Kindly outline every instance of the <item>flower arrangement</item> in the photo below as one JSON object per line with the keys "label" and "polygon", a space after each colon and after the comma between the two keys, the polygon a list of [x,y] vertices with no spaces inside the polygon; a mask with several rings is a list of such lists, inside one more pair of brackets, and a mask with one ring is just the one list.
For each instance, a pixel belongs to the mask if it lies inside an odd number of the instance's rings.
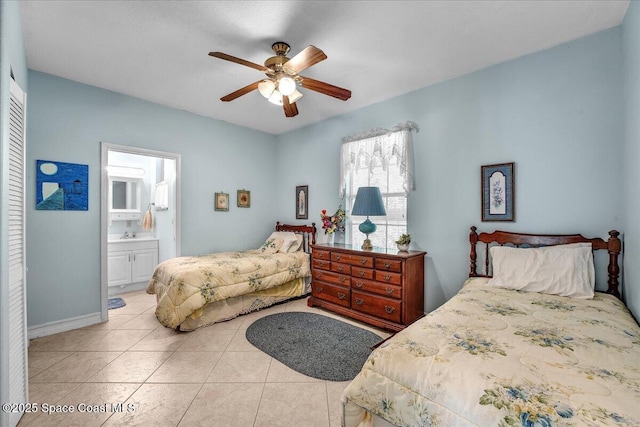
{"label": "flower arrangement", "polygon": [[325,231],[325,234],[331,234],[337,231],[344,231],[345,229],[344,224],[346,215],[340,204],[337,210],[333,215],[327,215],[327,211],[324,209],[322,210],[320,215],[322,222],[322,227]]}

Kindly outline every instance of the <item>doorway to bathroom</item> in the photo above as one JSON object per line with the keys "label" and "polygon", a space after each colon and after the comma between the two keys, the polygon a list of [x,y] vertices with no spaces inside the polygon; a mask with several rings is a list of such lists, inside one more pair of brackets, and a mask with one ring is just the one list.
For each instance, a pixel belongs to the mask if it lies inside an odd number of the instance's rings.
{"label": "doorway to bathroom", "polygon": [[156,265],[163,261],[180,255],[180,155],[178,154],[102,142],[101,159],[101,320],[108,321],[108,299],[122,293],[145,289]]}

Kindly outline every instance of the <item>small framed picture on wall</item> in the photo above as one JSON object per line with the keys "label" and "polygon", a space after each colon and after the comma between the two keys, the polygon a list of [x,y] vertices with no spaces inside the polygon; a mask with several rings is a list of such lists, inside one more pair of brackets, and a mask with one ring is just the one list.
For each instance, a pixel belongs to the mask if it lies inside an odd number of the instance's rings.
{"label": "small framed picture on wall", "polygon": [[296,186],[296,219],[308,219],[308,186]]}
{"label": "small framed picture on wall", "polygon": [[515,217],[514,194],[515,194],[514,181],[514,163],[508,163],[488,165],[481,166],[481,177],[482,221],[514,221]]}
{"label": "small framed picture on wall", "polygon": [[215,193],[215,211],[228,211],[229,209],[229,195],[230,194],[221,192],[219,193]]}
{"label": "small framed picture on wall", "polygon": [[246,190],[242,189],[244,190],[237,190],[237,205],[238,207],[249,208],[250,206],[250,191]]}

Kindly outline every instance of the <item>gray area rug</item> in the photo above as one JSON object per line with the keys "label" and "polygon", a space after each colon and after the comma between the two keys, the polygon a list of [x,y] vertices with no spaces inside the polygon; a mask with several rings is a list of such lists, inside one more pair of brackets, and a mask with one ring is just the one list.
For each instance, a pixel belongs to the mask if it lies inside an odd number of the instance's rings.
{"label": "gray area rug", "polygon": [[367,330],[318,314],[303,312],[286,312],[270,315],[259,319],[249,326],[246,332],[246,338],[256,347],[296,371],[314,378],[333,381],[351,381],[358,373],[371,352],[371,347],[383,340],[383,338]]}
{"label": "gray area rug", "polygon": [[116,309],[122,307],[126,305],[126,302],[121,298],[117,297],[115,298],[109,298],[108,301],[108,310]]}

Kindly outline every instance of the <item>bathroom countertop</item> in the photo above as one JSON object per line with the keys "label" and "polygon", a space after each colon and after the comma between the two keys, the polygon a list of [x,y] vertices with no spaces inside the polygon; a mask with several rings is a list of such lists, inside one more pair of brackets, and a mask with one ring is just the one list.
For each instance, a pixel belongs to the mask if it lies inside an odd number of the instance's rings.
{"label": "bathroom countertop", "polygon": [[122,236],[109,236],[108,239],[108,243],[118,243],[131,242],[150,241],[159,240],[159,238],[151,236],[142,236],[138,237],[138,236],[131,238],[122,238]]}

